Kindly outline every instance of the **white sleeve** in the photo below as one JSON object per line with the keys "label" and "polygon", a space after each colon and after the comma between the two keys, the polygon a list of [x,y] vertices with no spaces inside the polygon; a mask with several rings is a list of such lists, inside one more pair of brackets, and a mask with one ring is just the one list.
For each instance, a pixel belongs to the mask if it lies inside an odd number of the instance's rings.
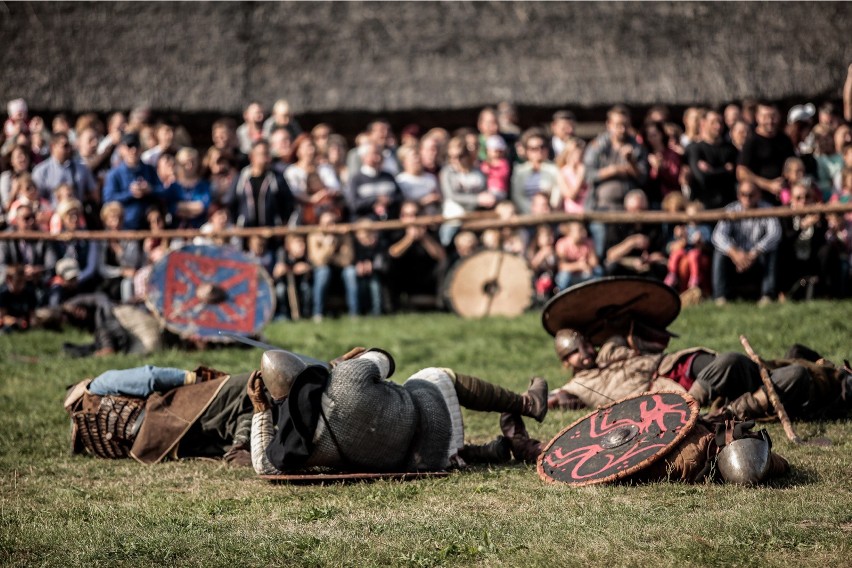
{"label": "white sleeve", "polygon": [[255,412],[252,417],[251,436],[251,452],[252,464],[257,474],[262,475],[273,475],[285,473],[276,469],[269,461],[266,455],[266,449],[272,439],[274,431],[274,427],[272,421],[272,410],[268,409],[262,412]]}

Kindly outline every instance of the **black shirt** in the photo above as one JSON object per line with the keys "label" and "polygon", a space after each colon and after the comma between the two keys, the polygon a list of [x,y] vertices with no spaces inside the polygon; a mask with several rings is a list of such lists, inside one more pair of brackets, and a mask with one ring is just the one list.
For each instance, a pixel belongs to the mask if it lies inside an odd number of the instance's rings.
{"label": "black shirt", "polygon": [[[704,205],[705,209],[713,209],[723,207],[736,199],[736,182],[735,169],[738,157],[738,151],[731,143],[723,141],[713,144],[704,141],[700,141],[689,145],[686,152],[692,178],[691,189],[691,197]],[[710,167],[709,171],[702,171],[698,166],[698,161],[705,161]],[[732,168],[727,170],[725,164],[731,164]]]}
{"label": "black shirt", "polygon": [[782,175],[784,163],[789,158],[795,156],[795,150],[791,140],[784,133],[779,133],[770,139],[753,132],[747,139],[744,144],[740,158],[740,164],[746,167],[753,173],[759,176],[770,180],[778,178]]}

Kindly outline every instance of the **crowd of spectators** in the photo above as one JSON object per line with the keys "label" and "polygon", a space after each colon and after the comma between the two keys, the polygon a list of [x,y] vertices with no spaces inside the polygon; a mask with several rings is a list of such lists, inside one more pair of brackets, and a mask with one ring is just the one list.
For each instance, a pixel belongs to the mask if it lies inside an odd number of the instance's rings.
{"label": "crowd of spectators", "polygon": [[[795,105],[783,115],[775,104],[748,100],[718,108],[690,107],[678,121],[665,106],[654,106],[641,118],[619,105],[608,110],[605,131],[588,141],[575,136],[576,118],[570,110],[554,112],[551,123],[522,130],[513,105],[483,108],[474,127],[423,131],[414,123],[395,133],[386,120],[375,120],[350,144],[327,123],[304,131],[285,100],[276,101],[269,116],[259,101],[247,105],[241,125],[226,117],[212,124],[210,148],[195,148],[184,127],[143,107],[102,117],[90,112],[73,120],[60,113],[48,125],[20,99],[9,102],[0,151],[0,224],[6,232],[36,231],[67,236],[62,240],[0,240],[0,266],[5,274],[0,300],[3,329],[26,329],[37,305],[59,306],[79,293],[101,291],[115,302],[142,303],[150,265],[187,241],[150,234],[146,239],[85,240],[73,237],[78,230],[199,229],[193,243],[238,247],[259,258],[275,281],[279,318],[323,318],[333,301],[350,315],[379,314],[427,300],[440,307],[442,284],[455,263],[481,249],[497,249],[525,256],[533,272],[536,298],[543,302],[562,288],[605,275],[648,275],[695,296],[711,297],[720,304],[735,297],[752,297],[763,302],[808,296],[843,297],[849,295],[850,217],[837,214],[745,219],[707,224],[667,225],[642,223],[642,210],[693,211],[722,208],[735,211],[774,206],[797,208],[816,202],[848,203],[852,197],[852,67],[841,108],[831,103]],[[637,221],[628,224],[570,223],[469,232],[457,220],[393,231],[375,231],[371,222],[439,214],[450,218],[476,211],[493,211],[499,219],[552,212],[635,211]],[[231,239],[221,234],[228,227],[317,225],[307,237]],[[332,230],[340,222],[357,223],[351,234]]]}

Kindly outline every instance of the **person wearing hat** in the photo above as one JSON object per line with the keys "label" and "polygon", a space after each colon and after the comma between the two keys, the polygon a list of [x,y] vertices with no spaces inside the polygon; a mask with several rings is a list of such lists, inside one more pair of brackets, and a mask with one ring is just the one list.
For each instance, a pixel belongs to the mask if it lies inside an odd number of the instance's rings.
{"label": "person wearing hat", "polygon": [[[508,461],[512,443],[500,437],[485,447],[465,446],[460,408],[523,415],[542,421],[546,414],[547,383],[541,378],[533,378],[526,393],[518,394],[478,378],[444,368],[430,367],[417,372],[401,385],[389,380],[395,369],[394,358],[384,350],[356,348],[332,365],[333,369],[307,363],[300,357],[285,350],[267,351],[262,357],[260,370],[254,373],[248,384],[248,393],[254,407],[251,438],[252,462],[258,474],[278,474],[317,467],[356,472],[399,472],[444,470],[452,464],[463,465],[465,461]],[[277,413],[277,421],[273,421],[273,408]]]}
{"label": "person wearing hat", "polygon": [[780,130],[780,117],[777,105],[764,102],[757,105],[756,116],[756,127],[746,140],[741,152],[736,174],[739,182],[750,182],[762,190],[764,199],[775,205],[780,204],[779,196],[783,186],[782,172],[785,161],[795,155],[795,147],[789,137]]}
{"label": "person wearing hat", "polygon": [[162,187],[153,167],[141,161],[140,152],[140,139],[137,132],[129,132],[122,135],[118,151],[121,157],[121,163],[108,172],[104,187],[104,203],[115,201],[120,203],[124,208],[124,229],[135,230],[143,229],[145,224],[145,211],[162,192]]}

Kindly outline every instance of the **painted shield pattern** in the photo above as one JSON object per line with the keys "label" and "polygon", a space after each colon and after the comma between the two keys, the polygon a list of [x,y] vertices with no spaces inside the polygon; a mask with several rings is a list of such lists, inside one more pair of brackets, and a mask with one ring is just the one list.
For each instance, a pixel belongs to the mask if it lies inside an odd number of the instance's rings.
{"label": "painted shield pattern", "polygon": [[214,342],[233,341],[219,335],[219,330],[247,336],[257,335],[273,316],[275,311],[275,299],[273,282],[258,260],[248,256],[235,249],[223,247],[189,245],[171,252],[154,265],[149,276],[147,303],[168,330],[184,338]]}
{"label": "painted shield pattern", "polygon": [[547,444],[539,457],[537,467],[540,477],[547,482],[564,483],[573,486],[582,486],[623,480],[663,458],[682,441],[694,426],[698,418],[699,406],[692,397],[684,393],[664,391],[634,395],[600,408],[567,427]]}

